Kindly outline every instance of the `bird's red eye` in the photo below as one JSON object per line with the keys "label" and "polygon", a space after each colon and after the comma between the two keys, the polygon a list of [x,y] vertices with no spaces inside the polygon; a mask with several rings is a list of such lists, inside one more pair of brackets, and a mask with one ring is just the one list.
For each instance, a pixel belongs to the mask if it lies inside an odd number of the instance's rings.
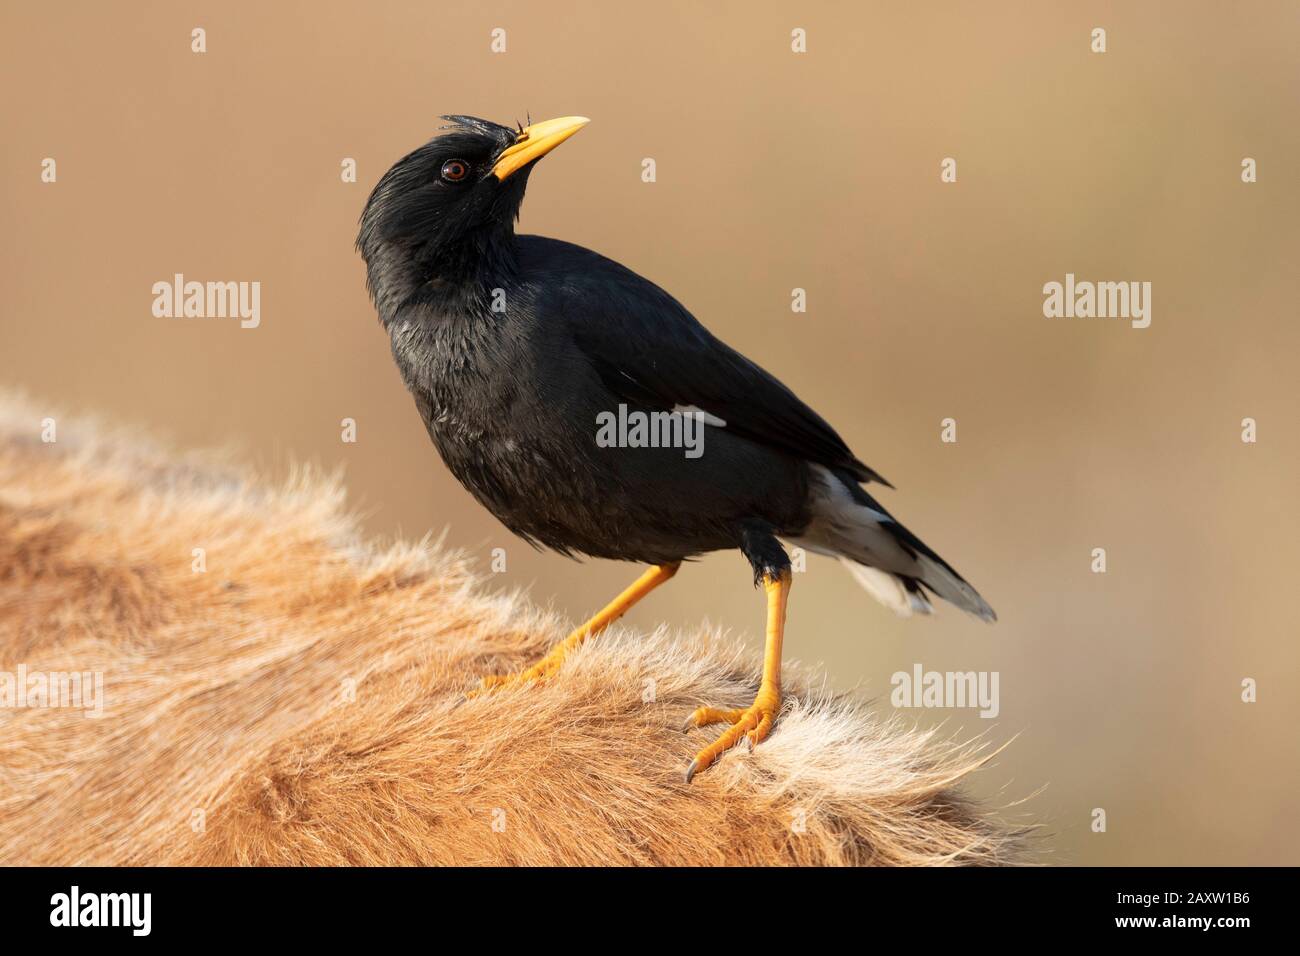
{"label": "bird's red eye", "polygon": [[443,164],[441,171],[441,175],[444,180],[452,182],[456,182],[462,180],[467,176],[469,169],[468,165],[464,161],[452,159]]}

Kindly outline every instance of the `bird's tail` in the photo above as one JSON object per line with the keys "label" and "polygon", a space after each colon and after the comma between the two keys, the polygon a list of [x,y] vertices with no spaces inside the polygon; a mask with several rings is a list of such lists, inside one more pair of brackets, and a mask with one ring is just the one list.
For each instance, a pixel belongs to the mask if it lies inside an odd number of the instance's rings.
{"label": "bird's tail", "polygon": [[[926,595],[927,591],[989,623],[997,620],[996,612],[960,574],[904,526],[890,518],[880,526],[875,535],[891,535],[911,560],[911,567],[888,570],[876,567],[857,558],[841,555],[841,559],[855,579],[866,589],[902,617],[914,613],[930,614],[934,610]],[[875,547],[869,542],[865,556],[870,560]]]}
{"label": "bird's tail", "polygon": [[814,519],[798,542],[812,550],[838,556],[853,576],[867,591],[900,616],[933,613],[928,594],[933,594],[987,622],[996,621],[996,612],[956,570],[881,507],[849,476],[841,476],[814,465],[811,505]]}

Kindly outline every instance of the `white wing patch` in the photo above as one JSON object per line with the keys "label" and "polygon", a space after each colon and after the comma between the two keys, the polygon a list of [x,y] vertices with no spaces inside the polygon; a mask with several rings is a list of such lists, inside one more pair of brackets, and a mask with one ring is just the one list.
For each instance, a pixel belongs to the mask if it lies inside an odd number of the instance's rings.
{"label": "white wing patch", "polygon": [[725,428],[727,423],[723,420],[703,410],[696,406],[679,405],[675,405],[672,410],[673,413],[688,415],[698,415],[705,424],[721,428]]}

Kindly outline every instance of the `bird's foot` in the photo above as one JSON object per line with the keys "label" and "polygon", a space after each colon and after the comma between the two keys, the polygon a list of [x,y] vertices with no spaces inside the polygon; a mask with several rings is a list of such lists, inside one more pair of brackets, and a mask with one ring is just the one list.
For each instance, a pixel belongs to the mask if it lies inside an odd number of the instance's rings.
{"label": "bird's foot", "polygon": [[479,687],[466,694],[468,700],[504,687],[544,682],[555,675],[569,654],[589,638],[603,631],[648,593],[675,575],[680,561],[651,567],[609,604],[582,626],[571,633],[536,664],[515,674],[485,676],[480,681]]}
{"label": "bird's foot", "polygon": [[471,699],[506,687],[545,682],[557,673],[566,654],[553,652],[533,666],[512,674],[500,674],[486,675],[480,679],[479,686],[466,694],[467,699]]}
{"label": "bird's foot", "polygon": [[686,721],[683,730],[720,723],[732,724],[713,743],[699,752],[685,773],[685,782],[690,783],[696,773],[703,771],[713,764],[721,754],[737,744],[742,737],[746,739],[750,749],[767,738],[780,707],[781,699],[779,691],[763,686],[751,707],[731,710],[706,707],[698,708]]}

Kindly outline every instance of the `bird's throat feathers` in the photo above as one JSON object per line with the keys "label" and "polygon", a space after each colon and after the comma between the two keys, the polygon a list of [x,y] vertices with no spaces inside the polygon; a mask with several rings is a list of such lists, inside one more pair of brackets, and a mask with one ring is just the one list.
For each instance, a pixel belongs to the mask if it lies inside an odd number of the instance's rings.
{"label": "bird's throat feathers", "polygon": [[470,315],[480,311],[489,311],[494,293],[510,284],[517,272],[516,240],[512,229],[488,229],[484,228],[450,243],[418,247],[406,242],[382,242],[368,252],[363,248],[367,269],[367,284],[381,323],[387,327],[402,313],[411,308],[425,306],[437,313]]}

